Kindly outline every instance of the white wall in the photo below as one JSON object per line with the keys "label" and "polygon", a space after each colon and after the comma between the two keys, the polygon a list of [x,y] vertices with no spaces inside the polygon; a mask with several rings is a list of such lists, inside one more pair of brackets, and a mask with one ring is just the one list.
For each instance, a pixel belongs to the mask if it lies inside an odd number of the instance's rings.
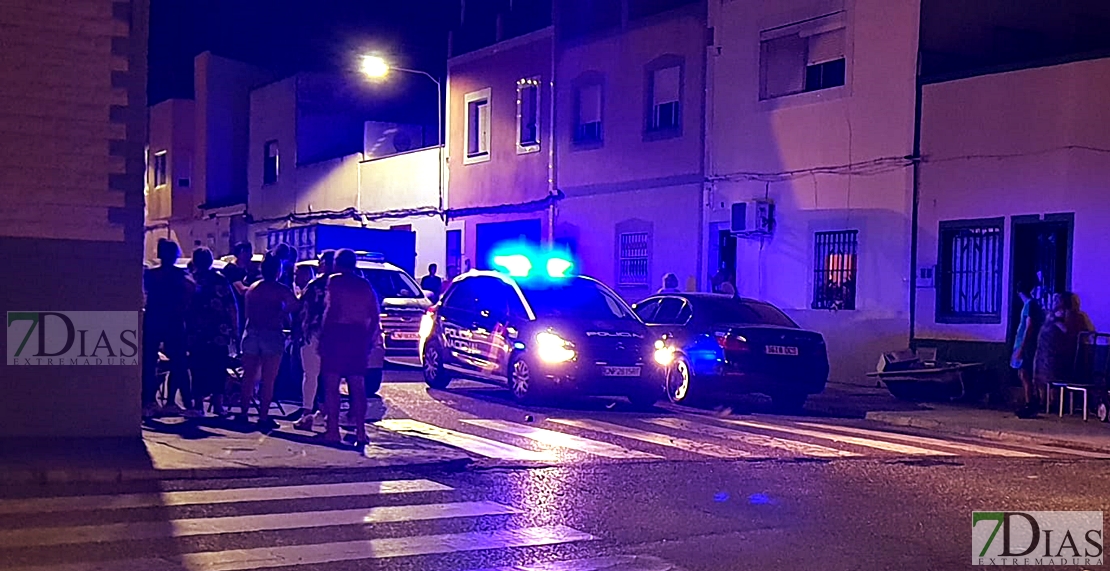
{"label": "white wall", "polygon": [[[707,161],[711,179],[716,180],[705,197],[707,223],[727,221],[732,202],[769,197],[777,207],[775,236],[762,240],[741,240],[738,249],[738,288],[742,294],[765,299],[781,307],[805,326],[823,332],[829,344],[833,380],[865,383],[864,372],[874,369],[879,352],[906,347],[909,333],[909,266],[912,171],[903,157],[912,154],[918,19],[918,0],[737,0],[719,4],[711,1],[711,21],[719,50],[710,49]],[[844,87],[760,101],[760,32],[843,10],[845,20],[847,73]],[[815,231],[858,230],[859,240],[856,311],[810,310],[813,296]],[[886,159],[883,168],[865,169],[853,165]],[[808,169],[835,166],[836,174],[812,173]]]}
{"label": "white wall", "polygon": [[1006,340],[1011,281],[1011,220],[1013,216],[1075,213],[1071,287],[1081,298],[1082,306],[1100,330],[1110,329],[1110,298],[1106,293],[1108,271],[1103,249],[1110,241],[1110,122],[1106,100],[1110,90],[1110,59],[1101,59],[971,78],[925,86],[923,100],[922,149],[926,159],[921,171],[920,265],[935,265],[938,251],[937,234],[940,221],[1005,217],[1003,257],[1003,318],[999,324],[936,324],[936,290],[920,290],[917,316],[919,337],[1001,342]]}
{"label": "white wall", "polygon": [[439,208],[439,178],[436,170],[440,154],[438,146],[429,148],[365,161],[359,165],[362,192],[361,207],[364,212],[381,212],[419,208]]}

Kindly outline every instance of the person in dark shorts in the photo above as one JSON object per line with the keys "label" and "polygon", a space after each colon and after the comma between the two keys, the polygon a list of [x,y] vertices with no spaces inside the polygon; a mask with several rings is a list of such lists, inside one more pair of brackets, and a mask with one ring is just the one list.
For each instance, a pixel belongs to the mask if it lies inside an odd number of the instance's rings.
{"label": "person in dark shorts", "polygon": [[1036,411],[1040,408],[1038,391],[1033,378],[1033,370],[1039,333],[1044,320],[1044,312],[1039,303],[1033,296],[1033,285],[1026,281],[1022,281],[1017,285],[1018,295],[1023,305],[1012,354],[1011,367],[1016,370],[1024,388],[1025,405],[1018,411],[1018,416],[1027,417],[1036,415]]}

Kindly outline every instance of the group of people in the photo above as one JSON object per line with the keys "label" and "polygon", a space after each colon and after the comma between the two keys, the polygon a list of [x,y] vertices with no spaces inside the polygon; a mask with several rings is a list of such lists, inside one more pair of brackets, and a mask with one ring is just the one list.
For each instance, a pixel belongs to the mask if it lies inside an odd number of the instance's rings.
{"label": "group of people", "polygon": [[[322,439],[331,443],[340,441],[340,382],[347,379],[356,444],[367,443],[364,421],[366,412],[365,376],[381,370],[384,351],[380,322],[380,302],[369,282],[357,273],[357,256],[353,250],[327,251],[319,255],[317,276],[308,265],[295,268],[297,252],[284,243],[266,254],[256,270],[252,261],[252,248],[246,243],[234,247],[235,259],[219,271],[214,270],[212,251],[198,246],[187,269],[175,266],[181,254],[175,242],[163,239],[158,244],[159,265],[144,274],[146,301],[143,322],[143,418],[165,415],[203,416],[206,398],[217,416],[227,415],[224,399],[231,357],[238,354],[243,370],[238,414],[232,419],[245,424],[258,386],[258,430],[268,433],[279,426],[269,415],[276,379],[289,342],[298,348],[304,371],[302,382],[302,404],[294,428],[312,431],[315,422],[327,423]],[[165,407],[157,406],[159,352],[168,359],[169,376]],[[323,385],[322,408],[316,394]],[[177,406],[178,394],[184,407]]]}
{"label": "group of people", "polygon": [[1076,373],[1074,369],[1078,352],[1080,335],[1085,332],[1093,332],[1094,328],[1088,316],[1080,310],[1077,296],[1071,292],[1063,292],[1052,294],[1048,309],[1043,308],[1034,285],[1024,282],[1018,284],[1018,293],[1023,303],[1010,366],[1017,371],[1023,385],[1025,405],[1017,411],[1017,416],[1024,418],[1034,418],[1043,406],[1041,398],[1048,398],[1045,392],[1051,383],[1071,380]]}

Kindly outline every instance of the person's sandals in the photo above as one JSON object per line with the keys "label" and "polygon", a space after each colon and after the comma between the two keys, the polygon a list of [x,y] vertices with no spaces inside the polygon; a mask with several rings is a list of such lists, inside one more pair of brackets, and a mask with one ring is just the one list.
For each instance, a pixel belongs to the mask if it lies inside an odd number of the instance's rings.
{"label": "person's sandals", "polygon": [[312,431],[314,425],[315,415],[310,413],[303,416],[292,425],[295,430],[306,431]]}

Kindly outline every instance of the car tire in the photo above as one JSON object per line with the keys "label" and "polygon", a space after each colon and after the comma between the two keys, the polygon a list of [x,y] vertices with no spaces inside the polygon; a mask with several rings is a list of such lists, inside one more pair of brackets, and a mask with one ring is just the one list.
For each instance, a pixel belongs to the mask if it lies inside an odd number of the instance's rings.
{"label": "car tire", "polygon": [[446,370],[443,365],[443,353],[441,348],[438,343],[432,342],[428,342],[425,346],[421,361],[422,369],[425,382],[430,388],[439,390],[446,389],[452,379]]}
{"label": "car tire", "polygon": [[802,411],[809,395],[794,393],[781,393],[771,395],[772,403],[772,407],[775,412],[783,414],[794,414]]}
{"label": "car tire", "polygon": [[534,368],[522,354],[511,359],[508,372],[507,385],[513,400],[521,404],[535,404],[538,400],[538,388],[535,382]]}
{"label": "car tire", "polygon": [[684,356],[678,355],[668,369],[666,375],[665,387],[668,400],[675,404],[690,404],[696,401],[696,393],[691,392],[693,381],[693,375],[690,363]]}

